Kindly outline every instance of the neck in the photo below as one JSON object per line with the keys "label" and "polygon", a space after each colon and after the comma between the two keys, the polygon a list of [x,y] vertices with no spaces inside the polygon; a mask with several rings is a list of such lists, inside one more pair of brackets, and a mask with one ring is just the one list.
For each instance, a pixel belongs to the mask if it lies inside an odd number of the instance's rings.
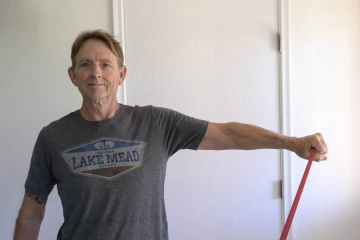
{"label": "neck", "polygon": [[108,103],[94,102],[89,102],[84,99],[81,107],[80,110],[82,117],[88,121],[100,121],[108,119],[114,116],[118,109],[119,109],[119,105],[117,101],[116,100]]}

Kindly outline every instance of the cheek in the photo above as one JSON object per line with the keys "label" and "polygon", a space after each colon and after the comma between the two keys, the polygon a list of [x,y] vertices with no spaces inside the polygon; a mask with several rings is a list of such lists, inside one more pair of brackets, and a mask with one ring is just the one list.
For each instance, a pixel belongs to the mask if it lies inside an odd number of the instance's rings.
{"label": "cheek", "polygon": [[76,80],[77,78],[77,82],[80,84],[81,84],[85,83],[87,78],[88,78],[87,74],[81,73],[82,74],[78,74]]}
{"label": "cheek", "polygon": [[118,80],[115,76],[111,76],[108,78],[106,78],[110,80],[108,80],[108,84],[112,86],[113,87],[118,85]]}

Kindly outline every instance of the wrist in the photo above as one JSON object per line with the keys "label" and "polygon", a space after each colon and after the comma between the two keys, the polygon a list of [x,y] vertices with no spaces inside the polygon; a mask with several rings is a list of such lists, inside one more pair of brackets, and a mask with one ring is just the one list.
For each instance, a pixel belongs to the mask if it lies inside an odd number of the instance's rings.
{"label": "wrist", "polygon": [[296,146],[296,142],[298,138],[296,137],[292,137],[284,136],[283,141],[283,149],[289,150],[290,151],[295,152]]}

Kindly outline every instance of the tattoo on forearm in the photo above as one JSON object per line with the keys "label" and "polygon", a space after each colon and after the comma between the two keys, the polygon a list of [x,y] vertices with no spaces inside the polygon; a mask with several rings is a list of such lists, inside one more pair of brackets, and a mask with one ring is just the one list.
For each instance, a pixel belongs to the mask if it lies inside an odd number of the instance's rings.
{"label": "tattoo on forearm", "polygon": [[36,202],[39,204],[43,204],[45,205],[47,201],[47,197],[37,196],[36,196],[29,194],[26,193],[27,196],[31,198]]}

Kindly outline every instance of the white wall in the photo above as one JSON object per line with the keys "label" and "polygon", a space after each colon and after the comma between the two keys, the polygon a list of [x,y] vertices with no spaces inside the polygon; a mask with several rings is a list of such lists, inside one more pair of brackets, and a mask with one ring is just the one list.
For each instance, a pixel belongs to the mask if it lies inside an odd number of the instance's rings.
{"label": "white wall", "polygon": [[[293,135],[299,136],[319,131],[323,133],[329,148],[328,161],[323,163],[314,163],[311,170],[293,223],[294,235],[293,240],[317,240],[321,239],[334,240],[342,239],[351,240],[360,239],[360,136],[360,80],[360,0],[290,0],[290,45],[291,123]],[[292,158],[293,174],[293,189],[297,189],[307,161],[298,161],[294,154]]]}
{"label": "white wall", "polygon": [[[67,69],[70,64],[70,50],[72,42],[80,31],[90,28],[101,28],[111,30],[112,17],[110,1],[86,0],[65,0],[59,1],[37,0],[1,0],[0,5],[0,71],[1,75],[0,100],[1,117],[0,136],[1,161],[0,176],[0,190],[1,194],[0,203],[1,208],[0,221],[0,239],[11,239],[17,214],[24,194],[24,185],[30,161],[33,146],[40,129],[54,120],[80,107],[81,103],[81,96],[72,84],[67,75]],[[51,194],[48,202],[45,218],[40,233],[40,239],[55,239],[58,230],[63,221],[61,203],[55,188]]]}
{"label": "white wall", "polygon": [[[323,133],[330,149],[328,162],[322,163],[315,163],[312,168],[294,222],[294,240],[327,239],[360,239],[360,179],[359,174],[360,115],[359,108],[355,104],[360,102],[360,4],[358,0],[289,0],[290,7],[291,115],[292,134],[298,136],[319,131]],[[79,31],[90,28],[111,29],[111,1],[83,0],[70,1],[24,0],[1,0],[0,5],[0,107],[1,111],[0,116],[0,148],[2,155],[2,166],[0,170],[0,190],[1,194],[0,235],[1,239],[11,239],[15,221],[24,191],[23,185],[27,174],[32,149],[39,130],[48,123],[79,107],[81,99],[79,94],[69,81],[66,70],[70,63],[70,46]],[[47,211],[39,239],[54,239],[62,221],[62,212],[55,188],[47,205]],[[293,189],[297,188],[306,163],[293,156]]]}

